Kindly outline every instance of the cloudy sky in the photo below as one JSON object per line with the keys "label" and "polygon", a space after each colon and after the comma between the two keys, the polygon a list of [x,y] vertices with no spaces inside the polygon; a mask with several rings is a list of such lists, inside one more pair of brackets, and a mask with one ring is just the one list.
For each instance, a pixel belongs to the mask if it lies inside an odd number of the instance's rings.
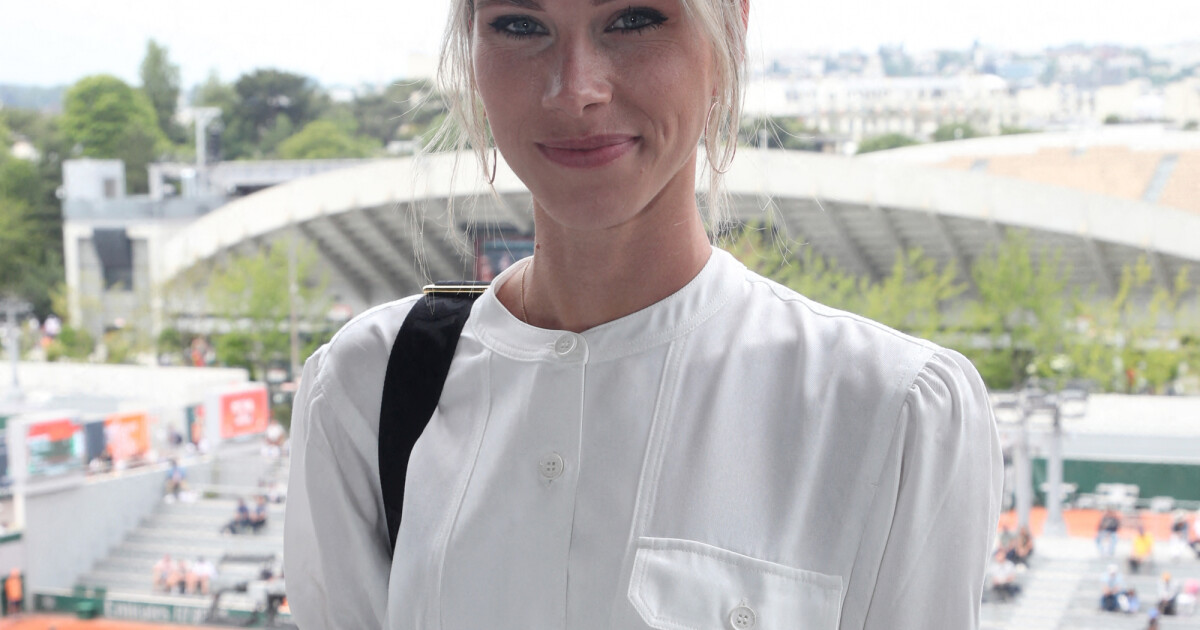
{"label": "cloudy sky", "polygon": [[[148,37],[168,46],[171,58],[181,66],[186,87],[201,81],[213,69],[226,81],[256,67],[275,67],[313,76],[325,84],[379,83],[401,78],[417,68],[411,56],[435,54],[445,20],[446,0],[342,0],[335,2],[264,0],[0,0],[0,83],[51,85],[70,83],[87,74],[112,73],[134,83]],[[874,49],[884,43],[898,43],[914,50],[948,47],[964,48],[977,39],[986,44],[1026,50],[1072,42],[1128,44],[1150,46],[1200,39],[1200,0],[763,0],[752,0],[751,41],[760,58],[764,51],[796,49]]]}

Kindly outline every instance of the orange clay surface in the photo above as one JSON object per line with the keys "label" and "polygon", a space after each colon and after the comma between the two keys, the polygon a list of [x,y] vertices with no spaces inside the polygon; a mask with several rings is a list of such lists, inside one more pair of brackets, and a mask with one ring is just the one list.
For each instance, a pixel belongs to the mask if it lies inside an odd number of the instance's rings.
{"label": "orange clay surface", "polygon": [[0,630],[180,630],[185,628],[193,630],[210,626],[166,625],[106,619],[82,620],[72,616],[29,614],[13,618],[0,619]]}
{"label": "orange clay surface", "polygon": [[[1064,510],[1063,516],[1070,536],[1094,538],[1103,512],[1099,510]],[[1142,512],[1139,518],[1141,526],[1157,540],[1169,540],[1173,516],[1170,512],[1165,514],[1146,512]],[[1033,509],[1030,516],[1031,528],[1035,537],[1041,536],[1046,518],[1046,509],[1038,507]],[[1118,535],[1124,539],[1131,539],[1137,534],[1136,525],[1127,518],[1122,518],[1122,527]],[[1018,518],[1014,510],[1002,514],[999,523],[1001,527],[1008,527],[1015,530]]]}

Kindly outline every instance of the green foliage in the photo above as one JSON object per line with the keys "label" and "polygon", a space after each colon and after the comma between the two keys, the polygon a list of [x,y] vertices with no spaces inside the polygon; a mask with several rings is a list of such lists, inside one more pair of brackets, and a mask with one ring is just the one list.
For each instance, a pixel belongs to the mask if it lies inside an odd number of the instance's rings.
{"label": "green foliage", "polygon": [[[236,100],[228,112],[224,112],[223,150],[227,159],[270,157],[277,145],[290,135],[295,128],[300,128],[317,119],[328,105],[328,99],[308,77],[272,69],[260,69],[239,78],[234,86]],[[286,117],[286,122],[279,120],[280,116]],[[287,134],[280,133],[286,126]]]}
{"label": "green foliage", "polygon": [[148,191],[147,165],[169,144],[159,128],[153,105],[145,95],[112,76],[99,75],[81,79],[70,88],[65,96],[62,123],[63,132],[69,142],[80,147],[83,156],[97,158],[117,158],[125,161],[127,185],[129,191],[136,193]]}
{"label": "green foliage", "polygon": [[1103,119],[1103,124],[1108,125],[1115,125],[1120,124],[1123,122],[1121,117],[1117,114],[1109,114]]}
{"label": "green foliage", "polygon": [[87,331],[68,326],[64,326],[58,336],[52,341],[47,349],[47,360],[55,361],[65,358],[76,360],[86,360],[95,349],[95,341]]}
{"label": "green foliage", "polygon": [[[817,138],[818,132],[808,127],[802,118],[776,117],[752,119],[743,122],[739,131],[739,145],[765,148],[812,151],[821,151],[821,146]],[[761,146],[764,133],[766,138],[766,146]]]}
{"label": "green foliage", "polygon": [[941,142],[967,139],[981,136],[970,124],[964,123],[951,123],[939,126],[935,131],[932,137],[934,142]]}
{"label": "green foliage", "polygon": [[1037,133],[1037,130],[1022,127],[1002,126],[1000,128],[1000,135],[1019,135],[1033,133]]}
{"label": "green foliage", "polygon": [[166,137],[177,143],[186,142],[186,132],[174,121],[180,90],[180,71],[179,66],[170,62],[167,49],[151,39],[147,43],[146,52],[140,67],[140,76],[142,83],[142,90],[148,98],[155,112],[158,126]]}
{"label": "green foliage", "polygon": [[728,249],[748,267],[781,283],[812,299],[832,307],[858,313],[887,325],[927,337],[940,334],[944,326],[943,311],[952,299],[960,295],[966,287],[956,280],[958,273],[953,265],[942,267],[918,249],[898,253],[889,275],[877,281],[845,272],[810,248],[806,248],[800,258],[794,260],[783,248],[784,244],[770,236],[770,232],[749,229],[736,236]]}
{"label": "green foliage", "polygon": [[1066,350],[1065,341],[1069,311],[1068,269],[1062,264],[1060,255],[1042,252],[1036,257],[1025,233],[1010,230],[1004,241],[976,259],[971,271],[979,296],[967,309],[970,328],[987,335],[992,349],[1006,357],[1011,381],[1015,383],[1022,382],[1030,371],[1030,366],[1039,359],[1061,354]]}
{"label": "green foliage", "polygon": [[4,119],[0,117],[0,159],[3,159],[10,150],[13,141],[11,131],[8,127]]}
{"label": "green foliage", "polygon": [[308,159],[357,158],[368,157],[379,150],[378,143],[370,138],[358,137],[348,133],[334,122],[327,120],[319,120],[308,124],[298,133],[290,137],[279,145],[278,156],[285,159]]}
{"label": "green foliage", "polygon": [[383,93],[359,97],[350,106],[358,127],[358,131],[385,144],[393,140],[412,140],[430,131],[446,111],[446,106],[429,82],[418,80],[392,84]]}
{"label": "green foliage", "polygon": [[862,154],[871,152],[892,149],[921,143],[917,140],[904,134],[893,133],[865,138],[860,144],[857,153]]}
{"label": "green foliage", "polygon": [[[289,274],[289,242],[281,241],[254,254],[234,257],[213,272],[208,280],[207,297],[212,314],[230,323],[233,330],[215,337],[214,344],[218,361],[226,365],[246,367],[253,376],[261,376],[272,361],[287,362],[289,355],[289,338],[288,329],[291,300]],[[318,328],[329,305],[324,291],[327,281],[317,267],[317,254],[311,247],[296,244],[294,258],[297,318],[298,324],[306,328]]]}

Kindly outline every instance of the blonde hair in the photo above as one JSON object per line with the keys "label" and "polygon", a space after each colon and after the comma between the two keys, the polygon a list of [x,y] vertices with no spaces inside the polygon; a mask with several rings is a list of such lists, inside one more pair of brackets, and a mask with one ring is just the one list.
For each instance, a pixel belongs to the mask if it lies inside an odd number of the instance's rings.
{"label": "blonde hair", "polygon": [[[736,152],[743,94],[746,33],[743,0],[680,0],[691,18],[695,19],[711,43],[717,72],[715,97],[708,113],[703,141],[709,177],[704,206],[710,232],[715,235],[721,228],[727,214],[727,201],[723,186],[723,175],[728,169]],[[474,151],[486,178],[490,178],[494,168],[489,131],[472,70],[471,25],[474,20],[474,0],[451,0],[451,9],[439,61],[437,82],[450,113],[430,144],[437,150]]]}

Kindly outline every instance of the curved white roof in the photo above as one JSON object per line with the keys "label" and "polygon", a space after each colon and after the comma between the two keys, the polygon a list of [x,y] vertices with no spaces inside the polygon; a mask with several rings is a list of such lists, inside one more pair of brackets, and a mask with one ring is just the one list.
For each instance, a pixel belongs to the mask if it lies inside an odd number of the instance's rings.
{"label": "curved white roof", "polygon": [[[1028,228],[1048,245],[1073,248],[1068,257],[1075,261],[1077,280],[1109,290],[1122,265],[1145,253],[1151,255],[1163,282],[1181,266],[1200,264],[1200,215],[1156,205],[978,173],[943,170],[911,164],[801,152],[741,150],[726,180],[735,219],[752,221],[766,218],[762,208],[773,205],[787,230],[851,270],[874,275],[886,272],[897,248],[919,246],[935,257],[964,263],[1009,227]],[[292,226],[313,241],[367,303],[419,287],[423,280],[412,260],[413,242],[418,239],[433,247],[432,271],[445,277],[462,277],[469,267],[449,230],[461,233],[465,216],[484,226],[503,225],[522,233],[531,232],[527,190],[505,165],[500,165],[494,186],[506,203],[491,196],[473,155],[464,154],[457,161],[453,154],[381,161],[298,180],[239,199],[204,216],[166,244],[163,280],[247,241],[270,240]],[[453,196],[463,216],[447,217],[445,200]]]}

